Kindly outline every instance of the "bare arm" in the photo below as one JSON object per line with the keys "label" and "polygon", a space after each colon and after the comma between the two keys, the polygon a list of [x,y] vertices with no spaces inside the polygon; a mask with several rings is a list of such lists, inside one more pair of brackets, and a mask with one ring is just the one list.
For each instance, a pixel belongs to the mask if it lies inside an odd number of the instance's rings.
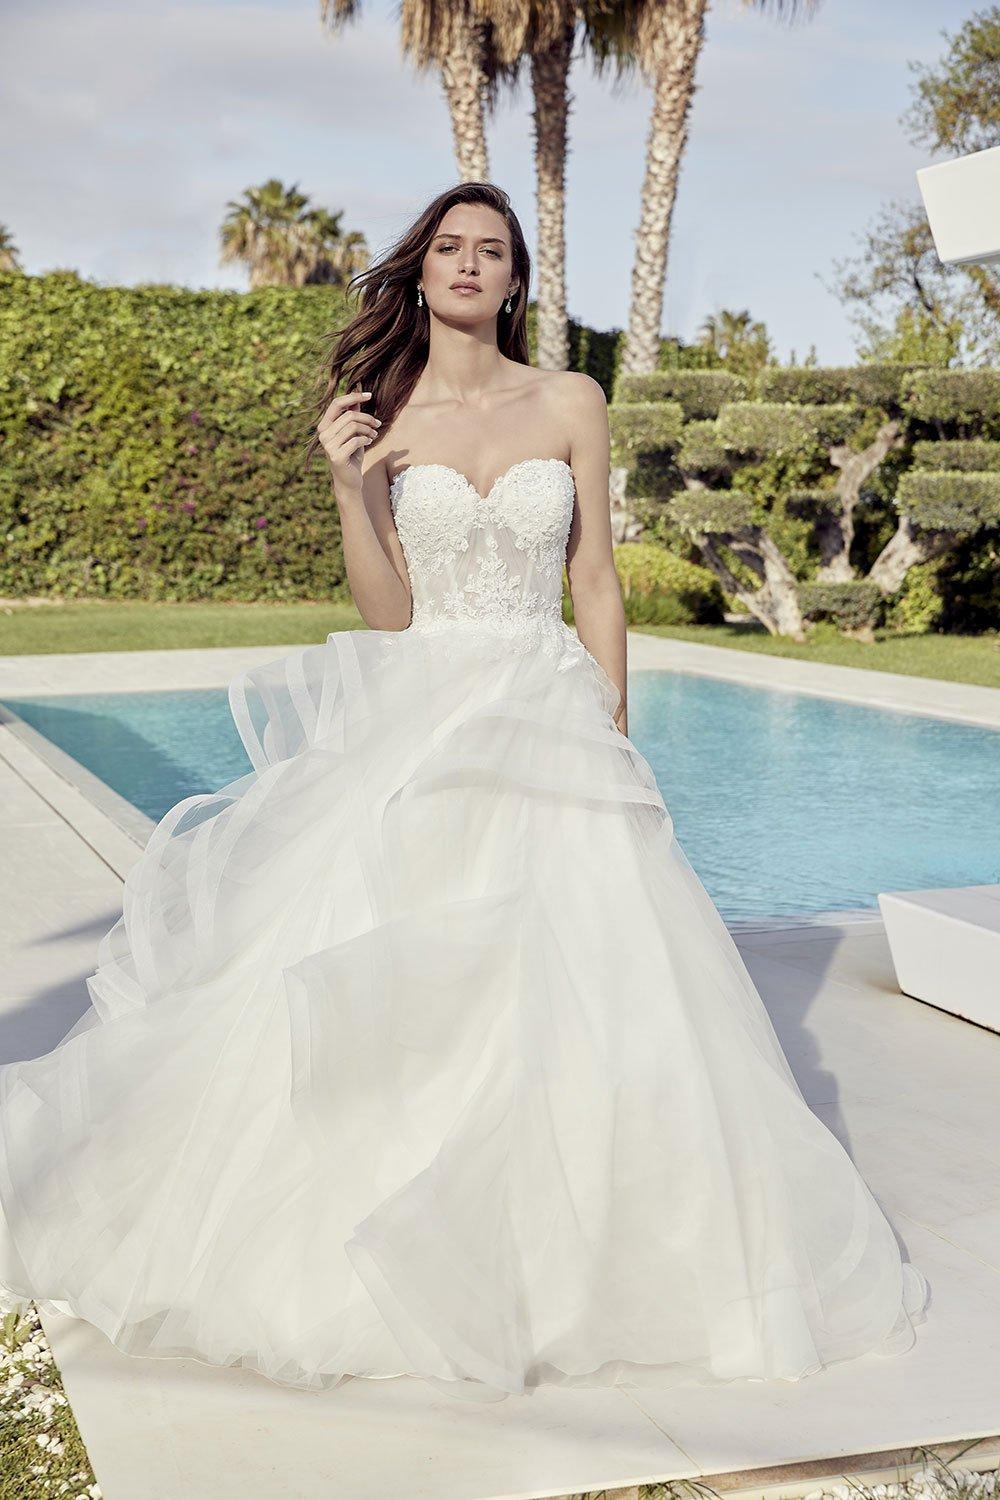
{"label": "bare arm", "polygon": [[567,550],[567,570],[576,626],[580,639],[618,688],[622,699],[614,719],[621,732],[627,735],[627,648],[626,625],[620,585],[614,564],[609,492],[610,438],[606,398],[600,384],[582,372],[567,372],[559,396],[563,418],[570,417],[571,461],[578,495]]}
{"label": "bare arm", "polygon": [[389,485],[384,460],[373,460],[366,470],[362,465],[366,450],[378,434],[378,419],[356,408],[367,393],[355,392],[334,399],[317,428],[330,464],[332,488],[340,513],[345,564],[351,594],[364,621],[372,629],[403,630],[411,620],[411,591],[405,559],[395,526],[389,499]]}
{"label": "bare arm", "polygon": [[384,462],[376,460],[364,474],[361,495],[340,497],[333,486],[339,504],[345,564],[349,586],[356,605],[367,625],[373,629],[402,630],[411,622],[411,593],[405,560],[395,526],[389,501],[389,488]]}

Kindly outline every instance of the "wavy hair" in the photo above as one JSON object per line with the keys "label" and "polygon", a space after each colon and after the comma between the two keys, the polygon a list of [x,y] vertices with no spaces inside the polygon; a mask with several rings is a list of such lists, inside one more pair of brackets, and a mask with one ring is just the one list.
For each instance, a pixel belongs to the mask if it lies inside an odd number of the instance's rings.
{"label": "wavy hair", "polygon": [[429,308],[416,305],[416,290],[424,258],[444,216],[453,205],[463,203],[484,204],[502,216],[511,235],[512,273],[519,279],[511,314],[499,313],[497,345],[506,358],[529,364],[526,318],[531,261],[521,227],[505,190],[487,181],[460,183],[435,197],[388,251],[347,284],[360,294],[360,310],[343,326],[327,336],[318,381],[319,393],[311,404],[313,433],[304,458],[307,466],[320,444],[315,428],[332,399],[343,390],[371,390],[372,396],[364,407],[380,416],[384,433],[409,396],[426,363],[429,344]]}

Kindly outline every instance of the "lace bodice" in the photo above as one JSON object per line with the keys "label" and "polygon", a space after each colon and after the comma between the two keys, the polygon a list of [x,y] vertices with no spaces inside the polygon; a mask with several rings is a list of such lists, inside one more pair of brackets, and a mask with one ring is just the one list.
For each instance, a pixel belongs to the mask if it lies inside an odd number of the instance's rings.
{"label": "lace bodice", "polygon": [[536,644],[559,655],[578,639],[562,620],[562,577],[575,494],[572,470],[562,459],[529,458],[512,465],[482,497],[463,473],[441,463],[412,464],[395,477],[389,491],[396,526],[407,565],[413,600],[410,630],[440,631],[457,625],[528,648]]}

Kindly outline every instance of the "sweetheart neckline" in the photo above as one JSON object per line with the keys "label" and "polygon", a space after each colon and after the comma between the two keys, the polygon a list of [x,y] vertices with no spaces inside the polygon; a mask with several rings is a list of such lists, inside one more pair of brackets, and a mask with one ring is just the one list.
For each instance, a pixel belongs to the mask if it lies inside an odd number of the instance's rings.
{"label": "sweetheart neckline", "polygon": [[394,491],[397,485],[405,475],[416,469],[441,469],[460,479],[468,488],[481,504],[487,504],[500,484],[513,473],[528,464],[543,463],[554,463],[563,467],[573,480],[573,472],[571,466],[563,459],[547,457],[528,457],[512,464],[496,478],[485,496],[481,494],[464,473],[444,463],[430,462],[410,464],[396,475],[390,484],[390,494]]}

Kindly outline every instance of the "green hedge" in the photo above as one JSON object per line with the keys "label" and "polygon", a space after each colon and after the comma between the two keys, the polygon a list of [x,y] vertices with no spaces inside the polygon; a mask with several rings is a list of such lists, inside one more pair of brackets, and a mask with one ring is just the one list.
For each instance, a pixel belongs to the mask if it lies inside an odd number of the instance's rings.
{"label": "green hedge", "polygon": [[[0,272],[0,594],[194,600],[327,599],[347,596],[338,514],[322,463],[307,472],[302,463],[311,420],[307,406],[326,335],[348,315],[341,291],[331,287],[271,288],[251,293],[189,290],[171,286],[101,287],[65,270],[38,277]],[[908,417],[926,422],[901,491],[928,525],[971,503],[982,525],[1000,516],[1000,373],[993,371],[958,372],[875,365],[839,370],[764,368],[755,383],[717,369],[662,369],[649,376],[618,376],[622,336],[570,327],[571,363],[618,394],[610,409],[613,461],[629,467],[629,496],[698,509],[707,521],[748,524],[757,512],[750,495],[718,488],[736,453],[765,455],[747,483],[753,494],[795,491],[799,501],[819,502],[813,453],[819,440],[855,439],[859,421],[876,421],[875,407],[901,404]],[[947,601],[941,624],[958,629],[971,611],[977,622],[995,623],[998,583],[994,541],[977,537],[942,564],[932,580]],[[715,484],[709,492],[683,492],[677,459]],[[678,600],[684,588],[636,589],[634,599]],[[946,419],[959,429],[948,441],[929,441]],[[666,567],[690,566],[660,546]],[[886,539],[870,527],[870,552]],[[534,308],[529,310],[529,344],[534,340]]]}
{"label": "green hedge", "polygon": [[325,333],[343,317],[342,294],[331,287],[271,288],[248,294],[164,287],[102,288],[66,272],[40,277],[0,275],[0,593],[186,599],[264,599],[331,597],[345,580],[337,509],[321,467],[307,473],[302,463],[309,422],[306,408]]}
{"label": "green hedge", "polygon": [[[171,286],[101,287],[66,271],[40,276],[0,272],[0,595],[48,594],[182,600],[329,599],[348,595],[338,514],[323,462],[302,468],[312,418],[308,408],[327,333],[342,323],[348,311],[341,290],[324,286],[270,288],[254,292],[194,291]],[[597,333],[575,324],[570,328],[574,364],[612,389],[619,335]],[[529,342],[533,339],[534,308],[529,312]]]}

